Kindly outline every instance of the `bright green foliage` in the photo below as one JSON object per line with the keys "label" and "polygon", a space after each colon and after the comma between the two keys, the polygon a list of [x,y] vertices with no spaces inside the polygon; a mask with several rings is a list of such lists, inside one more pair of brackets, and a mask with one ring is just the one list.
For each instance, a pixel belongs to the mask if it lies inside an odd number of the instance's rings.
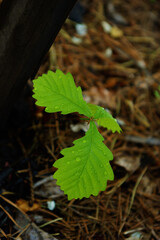
{"label": "bright green foliage", "polygon": [[118,124],[116,119],[112,117],[112,115],[103,108],[96,105],[90,104],[88,104],[89,107],[92,113],[92,114],[98,125],[106,128],[110,130],[114,133],[116,131],[120,133],[121,131],[121,129],[119,125]]}
{"label": "bright green foliage", "polygon": [[104,140],[93,121],[90,122],[90,127],[88,131],[85,136],[73,142],[75,145],[73,147],[67,148],[60,152],[65,156],[55,162],[54,167],[59,168],[54,175],[54,178],[58,179],[57,184],[61,186],[61,188],[68,196],[69,200],[73,198],[77,199],[78,198],[89,197],[91,194],[97,196],[99,191],[104,191],[106,188],[107,180],[113,180],[114,178],[113,172],[111,167],[109,161],[113,159],[113,156],[111,152],[105,145],[102,141]]}
{"label": "bright green foliage", "polygon": [[80,87],[77,88],[73,79],[72,75],[69,73],[65,74],[59,70],[58,69],[55,73],[51,71],[48,71],[48,74],[44,74],[40,77],[37,79],[33,81],[34,85],[34,89],[33,92],[36,93],[32,96],[37,100],[36,104],[40,106],[46,107],[45,111],[51,113],[56,112],[60,112],[60,110],[62,114],[67,114],[75,112],[77,112],[84,115],[88,117],[91,117],[91,113],[89,108],[84,100],[82,95],[82,91]]}
{"label": "bright green foliage", "polygon": [[156,98],[159,99],[160,99],[160,84],[158,87],[158,90],[155,90],[154,93]]}
{"label": "bright green foliage", "polygon": [[72,76],[70,73],[64,74],[59,70],[54,73],[50,71],[46,74],[44,74],[36,80],[34,80],[34,93],[33,97],[37,100],[37,105],[46,107],[45,112],[61,112],[62,114],[66,114],[74,112],[77,112],[86,116],[90,123],[90,127],[85,136],[73,142],[74,146],[62,150],[61,153],[64,157],[58,160],[54,163],[54,167],[58,168],[53,177],[57,179],[57,183],[68,196],[68,199],[77,198],[89,197],[91,194],[95,196],[101,191],[105,190],[107,184],[107,180],[114,180],[114,175],[111,167],[109,161],[113,159],[113,155],[103,142],[103,138],[97,129],[95,121],[101,126],[105,127],[114,132],[116,131],[120,132],[121,130],[116,120],[107,112],[101,107],[92,104],[88,104],[83,100],[82,91],[80,87],[77,88],[75,84]]}

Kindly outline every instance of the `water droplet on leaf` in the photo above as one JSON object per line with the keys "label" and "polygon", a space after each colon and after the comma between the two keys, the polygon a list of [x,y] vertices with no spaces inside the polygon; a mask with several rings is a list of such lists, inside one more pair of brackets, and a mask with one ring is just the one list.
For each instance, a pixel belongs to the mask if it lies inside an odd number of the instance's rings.
{"label": "water droplet on leaf", "polygon": [[83,139],[83,143],[86,143],[88,141],[84,140]]}
{"label": "water droplet on leaf", "polygon": [[97,177],[97,182],[100,183],[100,181]]}
{"label": "water droplet on leaf", "polygon": [[78,162],[81,160],[78,156],[76,159],[77,163]]}

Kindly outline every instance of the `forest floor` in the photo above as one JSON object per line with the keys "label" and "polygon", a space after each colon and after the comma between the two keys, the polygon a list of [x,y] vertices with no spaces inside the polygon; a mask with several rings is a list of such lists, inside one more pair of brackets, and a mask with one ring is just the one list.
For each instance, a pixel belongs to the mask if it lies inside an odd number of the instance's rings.
{"label": "forest floor", "polygon": [[[74,77],[77,86],[81,86],[86,102],[97,104],[109,110],[118,121],[123,131],[121,134],[114,134],[103,128],[99,129],[104,138],[104,143],[113,151],[114,159],[111,163],[115,176],[114,181],[108,182],[106,191],[100,192],[97,197],[93,196],[87,199],[69,201],[56,184],[52,177],[56,169],[51,165],[61,156],[60,152],[63,148],[72,146],[74,140],[84,135],[83,122],[79,122],[76,113],[63,117],[59,113],[51,114],[45,113],[43,108],[37,107],[31,95],[32,82],[29,81],[24,94],[16,104],[12,113],[12,119],[8,124],[8,135],[3,138],[0,143],[0,152],[1,156],[0,173],[0,239],[40,239],[101,240],[115,240],[119,239],[134,240],[144,239],[149,240],[160,240],[160,98],[155,93],[160,83],[160,5],[158,0],[126,1],[117,0],[113,1],[117,13],[111,19],[105,13],[105,6],[102,0],[94,0],[88,4],[89,8],[84,17],[84,22],[87,27],[87,32],[82,36],[76,32],[75,25],[71,20],[67,20],[37,73],[37,77],[50,69],[54,71],[58,68],[65,73],[70,72]],[[122,25],[118,20],[116,24],[113,19],[118,18],[117,12],[123,16],[126,22]]]}

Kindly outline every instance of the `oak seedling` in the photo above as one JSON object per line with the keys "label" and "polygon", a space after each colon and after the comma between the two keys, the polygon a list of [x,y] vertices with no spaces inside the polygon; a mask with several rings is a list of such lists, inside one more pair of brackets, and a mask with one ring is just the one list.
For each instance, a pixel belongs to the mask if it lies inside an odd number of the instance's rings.
{"label": "oak seedling", "polygon": [[97,196],[100,191],[105,191],[107,184],[107,180],[113,180],[114,176],[113,171],[109,162],[113,159],[112,153],[103,142],[104,139],[97,129],[97,125],[105,127],[113,132],[121,132],[121,129],[115,118],[102,107],[88,103],[84,101],[81,88],[76,86],[73,78],[70,73],[64,74],[61,70],[56,70],[56,72],[48,71],[48,73],[43,75],[37,79],[33,80],[34,89],[34,93],[33,97],[37,100],[36,105],[45,107],[45,111],[49,113],[60,112],[63,114],[67,114],[75,112],[84,115],[86,120],[89,121],[90,126],[84,137],[78,139],[73,142],[73,146],[62,150],[61,153],[64,156],[56,161],[53,166],[59,169],[52,175],[57,181],[57,183],[68,197],[68,200],[75,199],[81,199],[84,197],[88,198],[91,195]]}

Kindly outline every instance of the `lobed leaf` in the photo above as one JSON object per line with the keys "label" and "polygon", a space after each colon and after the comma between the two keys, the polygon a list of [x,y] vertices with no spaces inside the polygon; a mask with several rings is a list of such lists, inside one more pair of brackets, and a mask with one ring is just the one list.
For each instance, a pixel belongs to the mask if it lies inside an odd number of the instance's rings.
{"label": "lobed leaf", "polygon": [[37,79],[33,81],[34,89],[33,91],[34,93],[33,97],[37,100],[36,104],[40,106],[46,107],[45,111],[50,113],[57,112],[61,111],[62,114],[68,114],[73,112],[77,112],[84,115],[88,117],[91,117],[91,112],[87,104],[84,100],[82,95],[82,91],[80,87],[76,87],[75,83],[71,74],[69,73],[65,74],[61,71],[60,70],[56,70],[56,72],[48,71],[48,73],[43,75]]}
{"label": "lobed leaf", "polygon": [[107,128],[107,129],[112,131],[114,133],[116,131],[120,133],[122,131],[116,119],[112,117],[112,115],[103,108],[93,104],[88,104],[89,107],[92,113],[92,115],[94,119],[95,121],[96,119],[97,124],[100,126]]}
{"label": "lobed leaf", "polygon": [[113,156],[111,152],[105,145],[102,141],[104,140],[93,121],[90,122],[90,127],[88,131],[85,136],[73,142],[74,146],[65,149],[60,152],[65,156],[55,162],[53,166],[58,168],[53,177],[57,179],[57,183],[68,197],[69,200],[75,198],[75,199],[80,198],[80,199],[84,197],[88,198],[91,194],[97,196],[99,191],[103,191],[106,190],[107,180],[114,180],[114,175],[111,167],[109,161],[113,159]]}

